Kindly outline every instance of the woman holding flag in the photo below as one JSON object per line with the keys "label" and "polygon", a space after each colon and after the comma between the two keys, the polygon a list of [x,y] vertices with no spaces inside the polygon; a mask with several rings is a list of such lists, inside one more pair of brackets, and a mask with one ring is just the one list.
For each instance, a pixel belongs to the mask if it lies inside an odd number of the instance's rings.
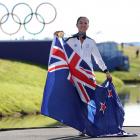
{"label": "woman holding flag", "polygon": [[[94,65],[93,67],[92,61],[92,57],[93,57],[96,63],[102,71],[106,73],[106,75],[107,79],[111,79],[112,78],[103,60],[102,59],[102,58],[98,49],[94,40],[90,38],[86,35],[86,31],[88,30],[89,24],[89,19],[86,17],[79,17],[77,20],[76,25],[78,29],[78,33],[74,35],[73,36],[68,38],[66,41],[72,48],[77,53],[78,53],[83,60],[85,60],[91,68],[93,73],[94,73]],[[64,34],[63,31],[55,31],[57,32],[53,33],[59,37],[63,37]],[[84,136],[84,133],[80,133],[81,136]],[[95,76],[94,74],[92,75]],[[95,77],[94,78],[95,80]]]}
{"label": "woman holding flag", "polygon": [[[77,21],[76,25],[78,29],[78,33],[74,35],[73,36],[68,38],[66,41],[73,49],[75,51],[79,54],[81,58],[87,62],[93,71],[94,66],[92,64],[92,55],[94,59],[96,63],[97,63],[101,70],[105,72],[106,73],[106,77],[110,79],[111,79],[111,76],[100,54],[96,45],[95,41],[87,36],[86,33],[87,30],[89,26],[89,21],[87,17],[79,17],[77,20]],[[63,36],[63,32],[61,31],[56,31],[54,34],[58,36]]]}
{"label": "woman holding flag", "polygon": [[[42,114],[50,117],[59,121],[80,131],[80,135],[83,136],[86,134],[93,137],[114,136],[122,136],[127,135],[132,136],[122,130],[122,127],[124,119],[124,112],[123,107],[115,90],[115,88],[112,82],[112,78],[96,46],[95,41],[87,36],[86,32],[89,26],[89,21],[87,17],[78,17],[76,25],[78,29],[78,33],[74,35],[66,40],[63,39],[64,32],[60,31],[56,31],[54,34],[54,39],[51,48],[49,61],[48,68],[48,73],[46,83],[44,90],[44,94],[42,103],[41,112]],[[107,79],[102,86],[97,85],[94,73],[94,67],[92,63],[92,56],[95,61],[103,72],[105,72]]]}

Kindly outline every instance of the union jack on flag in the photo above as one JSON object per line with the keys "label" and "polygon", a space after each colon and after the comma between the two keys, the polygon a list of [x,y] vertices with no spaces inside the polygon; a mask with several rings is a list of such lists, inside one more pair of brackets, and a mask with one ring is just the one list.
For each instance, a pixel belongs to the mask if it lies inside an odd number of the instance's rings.
{"label": "union jack on flag", "polygon": [[[63,69],[69,69],[69,74],[68,79],[73,83],[74,83],[83,102],[87,103],[91,100],[90,99],[87,92],[84,87],[85,86],[86,86],[94,90],[95,90],[96,86],[95,76],[92,72],[92,71],[88,65],[89,64],[84,63],[84,66],[81,62],[83,61],[78,54],[74,51],[72,49],[68,44],[64,43],[62,38],[60,38],[61,42],[61,43],[58,41],[53,41],[57,44],[54,44],[51,50],[51,59],[50,64],[48,68],[48,72],[51,72]],[[55,58],[55,60],[57,59],[59,61],[54,61]],[[57,37],[56,40],[58,39]],[[60,44],[62,43],[63,45]]]}
{"label": "union jack on flag", "polygon": [[45,85],[41,111],[42,114],[50,117],[57,120],[78,130],[85,133],[90,136],[95,137],[103,135],[113,134],[118,134],[122,133],[122,127],[124,119],[124,112],[123,107],[117,94],[114,86],[112,82],[107,80],[104,82],[102,86],[97,85],[95,79],[95,75],[93,74],[91,69],[85,61],[81,59],[79,55],[61,38],[54,37],[50,53],[48,68],[48,73],[46,83]]}

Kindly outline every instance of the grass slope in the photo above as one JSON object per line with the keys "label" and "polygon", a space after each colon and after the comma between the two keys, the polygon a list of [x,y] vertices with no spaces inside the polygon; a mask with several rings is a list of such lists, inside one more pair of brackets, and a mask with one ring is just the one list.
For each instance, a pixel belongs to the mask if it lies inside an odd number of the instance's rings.
{"label": "grass slope", "polygon": [[[42,99],[43,91],[47,73],[46,69],[33,65],[20,62],[13,61],[3,60],[0,59],[0,115],[3,116],[15,116],[19,115],[30,114],[39,113],[40,111],[40,107]],[[98,83],[102,83],[105,79],[105,74],[97,72],[96,73],[97,77],[97,81]],[[117,87],[120,87],[124,84],[120,80],[114,77],[113,78],[114,82]]]}
{"label": "grass slope", "polygon": [[40,105],[42,97],[43,90],[46,77],[46,70],[37,66],[13,61],[1,60],[0,61],[0,114],[3,116],[18,114],[24,114],[35,113],[40,111]]}
{"label": "grass slope", "polygon": [[113,72],[112,74],[117,77],[118,77],[122,80],[126,82],[140,82],[140,55],[137,59],[135,53],[137,49],[140,49],[140,47],[132,46],[127,46],[129,47],[124,47],[123,52],[124,50],[124,54],[128,56],[130,61],[130,69],[127,73],[127,70],[126,72],[120,71],[121,72],[117,71]]}

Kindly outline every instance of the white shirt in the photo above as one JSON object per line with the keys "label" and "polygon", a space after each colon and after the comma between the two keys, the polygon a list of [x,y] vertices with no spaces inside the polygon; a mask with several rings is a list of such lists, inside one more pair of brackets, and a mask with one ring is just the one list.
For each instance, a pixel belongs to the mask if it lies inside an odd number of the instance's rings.
{"label": "white shirt", "polygon": [[96,45],[95,41],[87,37],[86,38],[83,42],[82,45],[80,41],[77,37],[72,37],[68,39],[67,42],[73,49],[76,53],[77,52],[80,56],[91,68],[93,71],[94,66],[93,66],[91,57],[92,55],[95,61],[98,65],[101,70],[103,71],[107,69],[106,65],[105,65],[104,61],[103,61],[99,51]]}

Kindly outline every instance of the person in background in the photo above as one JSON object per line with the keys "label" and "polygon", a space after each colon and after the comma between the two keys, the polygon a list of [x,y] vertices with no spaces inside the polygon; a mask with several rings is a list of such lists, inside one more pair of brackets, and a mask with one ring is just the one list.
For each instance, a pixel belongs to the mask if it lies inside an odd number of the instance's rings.
{"label": "person in background", "polygon": [[140,57],[139,56],[139,49],[137,49],[136,52],[136,58]]}
{"label": "person in background", "polygon": [[[66,39],[67,44],[71,46],[76,53],[90,66],[93,72],[94,72],[94,67],[92,61],[92,57],[93,57],[96,63],[99,67],[106,75],[107,79],[112,79],[112,77],[104,62],[96,45],[96,42],[94,40],[87,36],[86,31],[88,30],[89,24],[89,19],[86,17],[82,16],[78,18],[76,24],[78,31],[79,32],[73,35],[73,36]],[[63,31],[57,31],[53,34],[56,35],[59,37],[63,37]],[[80,136],[84,136],[86,135],[82,132],[80,132],[79,134]]]}
{"label": "person in background", "polygon": [[121,43],[121,51],[124,52],[124,43]]}

